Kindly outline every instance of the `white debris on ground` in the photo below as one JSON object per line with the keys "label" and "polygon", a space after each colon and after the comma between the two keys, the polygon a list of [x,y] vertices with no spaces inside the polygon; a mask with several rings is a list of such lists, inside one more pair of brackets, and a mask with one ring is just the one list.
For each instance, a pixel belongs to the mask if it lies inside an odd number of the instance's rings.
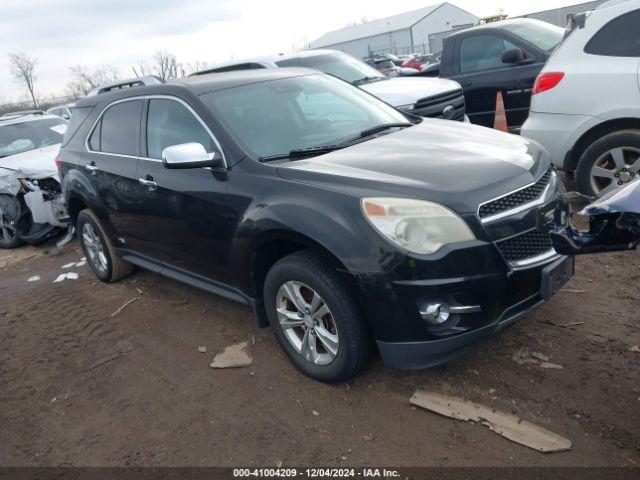
{"label": "white debris on ground", "polygon": [[215,369],[226,368],[235,368],[246,367],[252,364],[253,359],[250,351],[248,342],[244,342],[226,347],[223,351],[214,357],[210,366]]}
{"label": "white debris on ground", "polygon": [[640,346],[638,345],[636,345],[632,347],[629,350],[632,352],[640,353]]}
{"label": "white debris on ground", "polygon": [[26,281],[30,283],[40,281],[41,279],[41,277],[37,275],[35,275],[31,277]]}
{"label": "white debris on ground", "polygon": [[77,280],[78,278],[78,274],[74,272],[71,272],[67,273],[61,274],[52,282],[55,283],[59,283],[64,281],[68,279],[69,280]]}
{"label": "white debris on ground", "polygon": [[453,419],[480,423],[502,436],[514,442],[544,453],[560,452],[571,449],[573,443],[568,439],[509,413],[498,411],[473,402],[458,398],[425,391],[416,391],[410,400],[412,404]]}
{"label": "white debris on ground", "polygon": [[520,365],[527,364],[536,365],[544,369],[562,369],[565,368],[561,365],[549,362],[551,358],[550,356],[543,354],[539,352],[531,352],[524,348],[521,348],[515,352],[512,358],[514,362],[518,363]]}

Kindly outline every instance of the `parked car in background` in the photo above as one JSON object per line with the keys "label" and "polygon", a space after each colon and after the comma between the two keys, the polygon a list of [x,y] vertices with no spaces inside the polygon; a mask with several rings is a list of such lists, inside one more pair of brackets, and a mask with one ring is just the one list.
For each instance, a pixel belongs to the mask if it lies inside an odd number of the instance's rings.
{"label": "parked car in background", "polygon": [[[467,113],[472,123],[492,127],[494,123],[497,93],[501,91],[504,101],[508,125],[511,130],[517,131],[525,121],[529,113],[531,94],[536,77],[558,44],[562,41],[564,30],[551,24],[532,19],[525,18],[500,21],[457,31],[445,39],[438,72],[440,77],[452,79],[460,83],[464,91]],[[431,69],[424,75],[433,75],[435,71]]]}
{"label": "parked car in background", "polygon": [[628,0],[605,3],[589,13],[575,19],[573,28],[539,75],[534,89],[530,115],[522,130],[522,134],[543,144],[550,153],[555,164],[570,173],[574,173],[579,191],[590,196],[601,196],[640,176],[640,0]]}
{"label": "parked car in background", "polygon": [[241,71],[191,77],[161,85],[128,88],[79,100],[61,155],[62,182],[69,210],[91,269],[100,280],[111,283],[127,275],[137,265],[251,306],[261,326],[270,325],[285,353],[302,372],[320,381],[335,382],[350,378],[367,366],[376,345],[385,363],[398,368],[423,368],[446,362],[501,331],[554,294],[572,276],[574,259],[556,254],[548,236],[536,230],[537,209],[554,202],[560,183],[545,151],[527,139],[467,124],[409,116],[346,82],[316,70],[288,68]]}
{"label": "parked car in background", "polygon": [[402,66],[406,68],[412,68],[417,70],[422,71],[424,67],[428,66],[432,61],[434,57],[432,54],[424,54],[420,55],[416,55],[409,59],[404,62]]}
{"label": "parked car in background", "polygon": [[61,117],[69,121],[71,117],[71,110],[75,104],[73,102],[69,104],[61,105],[50,108],[47,111],[47,113]]}
{"label": "parked car in background", "polygon": [[68,219],[60,186],[59,177],[55,161],[67,127],[67,121],[57,116],[43,114],[42,113],[0,117],[0,249],[15,249],[25,243],[37,244],[49,239],[68,227]]}
{"label": "parked car in background", "polygon": [[464,97],[460,85],[453,81],[444,79],[430,79],[414,77],[400,78],[389,78],[365,63],[345,53],[333,50],[309,50],[294,53],[230,62],[193,74],[198,75],[239,70],[290,67],[303,67],[316,69],[339,78],[366,91],[399,109],[420,116],[462,121],[466,121]]}
{"label": "parked car in background", "polygon": [[386,76],[391,77],[395,77],[408,75],[412,75],[418,72],[418,70],[411,68],[407,68],[397,65],[393,60],[385,58],[379,58],[365,62]]}

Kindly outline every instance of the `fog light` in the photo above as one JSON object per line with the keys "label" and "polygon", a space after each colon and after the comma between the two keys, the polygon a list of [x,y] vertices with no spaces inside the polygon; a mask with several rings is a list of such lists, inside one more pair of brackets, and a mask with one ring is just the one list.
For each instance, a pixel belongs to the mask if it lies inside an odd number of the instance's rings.
{"label": "fog light", "polygon": [[445,302],[440,303],[435,303],[427,305],[425,309],[420,311],[421,317],[427,322],[433,325],[439,325],[445,323],[449,319],[450,315],[450,306]]}

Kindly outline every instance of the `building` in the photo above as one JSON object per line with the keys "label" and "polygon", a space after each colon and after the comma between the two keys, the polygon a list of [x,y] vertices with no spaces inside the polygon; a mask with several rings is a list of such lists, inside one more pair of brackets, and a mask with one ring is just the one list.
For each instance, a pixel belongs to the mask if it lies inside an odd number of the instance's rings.
{"label": "building", "polygon": [[364,23],[351,26],[330,32],[310,43],[310,49],[326,48],[344,51],[358,58],[362,58],[376,54],[391,53],[399,55],[416,52],[432,53],[429,44],[429,35],[438,32],[442,32],[471,26],[478,23],[479,18],[472,14],[449,3],[441,3],[416,10]]}
{"label": "building", "polygon": [[541,20],[561,27],[565,27],[567,23],[567,16],[572,13],[580,13],[594,9],[607,0],[598,0],[580,4],[544,11],[523,15],[522,18],[531,18]]}

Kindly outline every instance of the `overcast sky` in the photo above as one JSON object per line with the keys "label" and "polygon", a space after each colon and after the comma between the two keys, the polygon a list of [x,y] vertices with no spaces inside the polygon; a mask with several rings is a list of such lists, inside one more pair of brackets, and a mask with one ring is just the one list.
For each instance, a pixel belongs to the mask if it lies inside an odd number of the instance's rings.
{"label": "overcast sky", "polygon": [[[7,55],[13,52],[24,52],[38,59],[36,89],[40,97],[63,94],[68,80],[69,66],[80,65],[95,67],[105,64],[113,65],[124,77],[134,76],[130,66],[150,57],[159,48],[175,54],[184,64],[199,61],[214,63],[236,58],[291,51],[294,45],[312,41],[326,32],[363,19],[375,19],[434,4],[428,0],[179,0],[0,0],[0,103],[21,99],[26,93],[10,78]],[[452,3],[481,17],[499,13],[500,8],[512,16],[579,3],[574,0],[453,0]]]}

